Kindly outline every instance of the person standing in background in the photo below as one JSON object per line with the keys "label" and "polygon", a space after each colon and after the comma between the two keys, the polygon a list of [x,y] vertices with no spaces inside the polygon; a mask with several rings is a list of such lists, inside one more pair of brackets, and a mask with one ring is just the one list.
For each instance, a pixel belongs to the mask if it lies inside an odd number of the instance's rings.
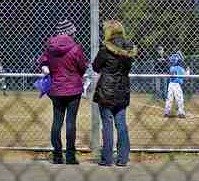
{"label": "person standing in background", "polygon": [[[164,50],[163,46],[159,45],[158,45],[156,49],[156,50],[158,54],[156,58],[155,56],[155,67],[154,65],[155,73],[158,74],[168,74],[169,72],[169,66],[168,62],[164,56]],[[167,91],[167,85],[168,79],[164,77],[155,77],[155,99],[158,100],[164,100],[166,99]]]}
{"label": "person standing in background", "polygon": [[99,107],[100,114],[102,122],[102,134],[103,142],[101,155],[101,159],[98,164],[101,166],[110,166],[114,163],[113,152],[113,121],[117,131],[117,151],[116,166],[126,166],[129,159],[130,148],[130,144],[127,125],[126,122],[126,109],[129,104],[130,100],[130,83],[129,72],[130,72],[133,59],[137,52],[136,48],[132,42],[125,40],[125,31],[122,24],[118,21],[114,20],[110,20],[105,22],[103,27],[105,40],[100,48],[98,53],[92,65],[94,71],[100,75],[99,79],[97,83],[93,98],[93,101],[97,103]]}
{"label": "person standing in background", "polygon": [[[75,146],[76,134],[76,118],[80,102],[82,91],[83,93],[83,76],[88,66],[88,62],[84,55],[83,49],[80,44],[76,43],[73,36],[76,31],[74,24],[66,19],[63,21],[58,23],[56,27],[56,32],[54,36],[50,37],[47,43],[47,47],[44,53],[40,58],[40,63],[42,71],[45,75],[50,74],[51,78],[51,87],[49,92],[49,96],[52,102],[53,110],[53,121],[51,131],[51,143],[53,147],[53,164],[61,164],[65,162],[63,157],[62,150],[61,131],[64,120],[64,118],[66,122],[66,147],[65,164],[80,164],[75,155],[76,150]],[[65,119],[65,113],[67,118]]]}

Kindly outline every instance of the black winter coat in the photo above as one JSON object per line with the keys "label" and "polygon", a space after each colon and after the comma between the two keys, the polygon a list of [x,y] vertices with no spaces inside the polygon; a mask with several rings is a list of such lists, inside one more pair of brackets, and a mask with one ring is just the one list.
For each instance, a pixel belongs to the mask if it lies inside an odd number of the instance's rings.
{"label": "black winter coat", "polygon": [[121,106],[125,107],[129,105],[130,99],[130,80],[128,75],[131,69],[132,62],[132,58],[121,56],[114,54],[108,50],[105,46],[104,46],[100,48],[100,49],[92,65],[94,71],[100,74],[100,77],[97,83],[96,88],[93,99],[94,102],[98,103],[98,104],[106,107]]}

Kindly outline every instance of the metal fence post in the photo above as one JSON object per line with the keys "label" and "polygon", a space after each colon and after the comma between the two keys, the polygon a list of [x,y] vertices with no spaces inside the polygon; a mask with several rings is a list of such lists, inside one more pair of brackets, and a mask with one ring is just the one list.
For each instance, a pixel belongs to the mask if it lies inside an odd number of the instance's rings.
{"label": "metal fence post", "polygon": [[[98,51],[99,47],[99,0],[90,0],[90,4],[91,10],[90,9],[91,15],[91,62],[93,61]],[[98,106],[91,100],[91,141],[90,146],[92,150],[94,158],[98,158],[100,153],[100,122]],[[97,80],[92,76],[92,92],[94,91],[94,88]],[[92,70],[91,73],[93,75],[94,72]],[[92,96],[91,97],[92,99]]]}

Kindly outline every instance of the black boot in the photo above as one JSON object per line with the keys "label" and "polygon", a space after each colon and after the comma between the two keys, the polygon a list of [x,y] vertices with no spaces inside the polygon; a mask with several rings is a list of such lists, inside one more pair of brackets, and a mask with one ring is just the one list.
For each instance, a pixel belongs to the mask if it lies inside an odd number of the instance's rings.
{"label": "black boot", "polygon": [[55,164],[63,164],[64,163],[63,158],[63,157],[62,153],[58,152],[58,153],[53,152],[53,158],[52,163]]}
{"label": "black boot", "polygon": [[75,158],[71,159],[66,159],[66,162],[64,163],[69,164],[79,164],[79,161]]}
{"label": "black boot", "polygon": [[66,164],[79,164],[79,161],[76,159],[75,154],[76,151],[74,150],[67,150],[66,153]]}

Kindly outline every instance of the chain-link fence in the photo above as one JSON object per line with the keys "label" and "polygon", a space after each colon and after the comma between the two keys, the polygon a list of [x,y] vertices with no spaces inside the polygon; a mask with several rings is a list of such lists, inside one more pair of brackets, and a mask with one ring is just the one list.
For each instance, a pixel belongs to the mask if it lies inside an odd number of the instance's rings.
{"label": "chain-link fence", "polygon": [[[90,6],[89,2],[84,2],[49,1],[1,1],[1,13],[2,15],[1,22],[2,29],[1,33],[2,49],[2,58],[1,63],[7,73],[24,73],[26,72],[37,73],[41,70],[38,70],[37,60],[41,54],[43,50],[44,43],[49,36],[54,34],[55,28],[58,21],[63,21],[66,17],[72,21],[76,21],[74,23],[77,28],[77,32],[76,37],[82,44],[85,49],[87,56],[90,57]],[[10,90],[32,90],[32,83],[35,79],[34,78],[21,77],[17,78],[7,78],[8,85]]]}
{"label": "chain-link fence", "polygon": [[[1,14],[1,63],[2,67],[1,72],[6,73],[12,73],[12,76],[8,76],[0,77],[2,93],[0,97],[0,147],[23,148],[37,148],[42,149],[50,147],[50,128],[52,119],[51,106],[50,102],[48,98],[38,99],[38,94],[33,87],[33,83],[37,77],[31,76],[26,76],[23,73],[40,73],[37,63],[37,61],[43,50],[46,39],[54,33],[54,29],[57,22],[66,18],[70,19],[75,25],[77,29],[75,39],[82,44],[88,58],[91,62],[95,56],[99,46],[103,39],[102,24],[104,20],[113,19],[120,20],[124,25],[127,32],[127,37],[133,40],[138,47],[138,55],[133,63],[131,72],[133,75],[142,74],[164,74],[168,73],[167,58],[170,54],[177,51],[181,51],[184,57],[184,64],[185,68],[190,66],[191,74],[198,75],[199,71],[199,0],[159,0],[155,1],[149,0],[104,0],[82,1],[46,0],[42,1],[36,0],[31,1],[7,0],[2,0],[0,4]],[[199,81],[198,77],[185,78],[184,91],[185,98],[186,118],[181,120],[178,117],[164,118],[163,115],[168,84],[168,76],[153,76],[149,77],[145,76],[131,76],[131,103],[128,110],[128,121],[131,143],[131,149],[140,150],[146,150],[151,149],[155,151],[161,149],[170,150],[174,149],[194,151],[198,149],[199,145]],[[96,107],[92,106],[92,111],[90,110],[91,104],[91,99],[82,99],[77,122],[77,147],[81,149],[86,148],[86,149],[93,148],[92,141],[96,138],[100,140],[99,134],[100,128]],[[141,168],[136,165],[136,169],[142,169],[149,175],[149,179],[154,180],[158,180],[167,168],[174,165],[167,162],[156,171],[145,166]],[[174,161],[175,168],[183,173],[180,180],[190,180],[197,181],[198,169],[198,164],[194,165],[191,170],[182,169],[181,165],[176,166]],[[129,180],[132,175],[134,178],[133,168],[125,172],[116,172],[122,180]],[[23,179],[21,175],[16,173],[26,173],[27,169],[21,168],[26,172],[16,172],[12,180]],[[4,163],[1,167],[8,171],[15,169]],[[89,170],[87,176],[80,177],[79,180],[84,179],[91,175]],[[14,76],[14,73],[22,73],[20,76]],[[175,106],[172,114],[176,113]],[[4,152],[0,153],[0,157],[4,155]],[[75,173],[80,172],[76,168]],[[166,178],[169,175],[166,170]],[[146,179],[143,175],[140,179]],[[55,181],[58,178],[53,177]],[[64,138],[65,132],[62,133]],[[43,170],[47,169],[42,166]],[[1,176],[0,180],[5,177]]]}
{"label": "chain-link fence", "polygon": [[[109,19],[118,19],[123,22],[126,28],[128,38],[133,39],[138,46],[139,53],[132,66],[131,74],[161,74],[167,72],[167,56],[176,50],[180,50],[185,56],[185,66],[189,66],[191,70],[191,74],[198,74],[199,67],[198,50],[198,1],[170,1],[166,3],[163,1],[152,2],[154,1],[140,0],[142,1],[100,1],[98,6],[87,1],[83,2],[47,1],[42,2],[38,1],[24,2],[26,1],[5,1],[1,2],[2,21],[2,58],[1,62],[4,73],[39,73],[40,71],[37,66],[37,60],[43,50],[44,43],[47,38],[54,33],[54,28],[57,22],[66,18],[71,19],[77,28],[76,38],[84,47],[87,57],[91,60],[90,52],[93,52],[90,37],[95,36],[90,33],[96,21],[99,26],[99,44],[103,38],[101,27],[103,21]],[[40,140],[41,134],[36,134],[33,143],[30,143],[29,138],[31,139],[30,132],[33,134],[40,132],[45,135],[42,130],[49,130],[45,128],[49,115],[48,111],[50,107],[48,100],[44,99],[39,101],[35,99],[36,94],[32,85],[36,78],[35,76],[28,77],[23,75],[19,77],[8,76],[1,81],[5,96],[5,89],[11,93],[6,97],[1,97],[2,101],[1,107],[2,117],[2,132],[6,132],[3,137],[9,138],[9,144],[3,144],[8,142],[7,138],[2,140],[1,146],[10,146],[17,141],[18,146],[27,146],[34,145],[47,146],[48,144],[37,143]],[[164,127],[161,115],[163,106],[167,91],[168,78],[162,77],[149,77],[131,77],[132,101],[129,112],[130,118],[130,124],[135,128],[137,124],[141,124],[142,130],[135,134],[133,129],[131,138],[133,145],[137,147],[135,143],[138,138],[134,135],[141,134],[144,141],[143,145],[147,146],[154,145],[162,145],[162,141],[154,130],[147,124],[159,120],[158,126]],[[186,80],[184,88],[185,94],[187,98],[187,108],[191,118],[187,118],[182,128],[179,124],[170,129],[179,132],[185,132],[181,135],[183,139],[189,141],[189,146],[198,146],[192,141],[192,137],[185,129],[190,122],[194,122],[193,130],[197,127],[198,113],[197,114],[198,84],[198,78],[191,78]],[[94,6],[98,8],[99,16],[92,20],[91,17]],[[17,121],[19,125],[17,129],[11,125],[10,120]],[[80,110],[80,120],[89,120],[90,114],[88,109],[87,115],[82,119]],[[141,107],[135,110],[134,102],[141,102]],[[84,136],[87,141],[86,147],[88,146],[89,131],[87,130]],[[47,105],[43,111],[39,114],[42,104]],[[11,113],[16,111],[16,106],[19,115]],[[155,143],[154,138],[159,139],[158,144]],[[84,99],[82,104],[89,104]],[[197,132],[190,131],[197,137]],[[149,139],[154,143],[147,144]],[[48,137],[42,139],[47,141]],[[140,118],[145,122],[141,123]],[[91,123],[87,122],[86,127]],[[94,37],[97,42],[98,38]],[[161,102],[155,101],[151,100],[158,100]],[[8,111],[9,104],[11,106]],[[139,114],[139,118],[135,116]],[[159,114],[159,118],[155,117]],[[35,125],[39,130],[35,129]],[[26,129],[24,132],[24,125]],[[147,116],[150,115],[151,119]]]}
{"label": "chain-link fence", "polygon": [[[173,52],[179,50],[186,56],[185,60],[185,64],[191,68],[193,74],[197,74],[198,60],[198,17],[198,1],[169,1],[165,3],[165,1],[157,1],[155,2],[147,0],[138,1],[125,1],[120,0],[116,1],[100,1],[98,9],[99,15],[98,23],[100,27],[99,37],[100,43],[103,38],[102,33],[102,21],[109,19],[117,19],[122,21],[127,31],[128,38],[133,40],[138,46],[139,53],[137,59],[133,65],[132,69],[132,73],[165,73],[166,69],[165,61],[168,55]],[[45,40],[54,33],[55,26],[57,22],[66,18],[71,19],[77,28],[76,38],[83,46],[89,59],[93,48],[90,41],[92,25],[91,21],[90,12],[92,8],[89,1],[72,2],[68,1],[43,1],[45,2],[35,1],[28,2],[22,1],[2,1],[1,5],[2,19],[2,29],[1,33],[2,41],[2,58],[1,63],[6,73],[23,73],[27,72],[36,73],[40,71],[37,65],[37,60],[41,54]],[[23,76],[18,78],[7,78],[8,90],[32,90],[32,82],[36,79]],[[132,88],[137,88],[137,86],[143,86],[139,81],[135,84],[132,84]],[[144,89],[151,89],[151,87],[145,86]],[[153,79],[147,80],[149,83],[153,82]]]}
{"label": "chain-link fence", "polygon": [[45,162],[38,161],[22,163],[20,162],[15,164],[9,163],[0,163],[0,180],[7,181],[24,181],[28,180],[47,181],[68,181],[72,180],[81,181],[98,181],[102,180],[119,181],[164,181],[168,180],[175,181],[198,181],[199,172],[198,171],[198,165],[197,156],[193,156],[192,159],[187,159],[187,156],[182,162],[182,158],[172,155],[168,155],[170,156],[166,156],[167,161],[165,162],[158,161],[158,156],[155,163],[153,159],[151,163],[147,163],[144,158],[142,163],[134,159],[133,164],[127,167],[122,168],[114,167],[106,168],[108,167],[103,167],[99,168],[96,164],[91,164],[87,162],[83,163],[78,166],[55,165],[49,164]]}

